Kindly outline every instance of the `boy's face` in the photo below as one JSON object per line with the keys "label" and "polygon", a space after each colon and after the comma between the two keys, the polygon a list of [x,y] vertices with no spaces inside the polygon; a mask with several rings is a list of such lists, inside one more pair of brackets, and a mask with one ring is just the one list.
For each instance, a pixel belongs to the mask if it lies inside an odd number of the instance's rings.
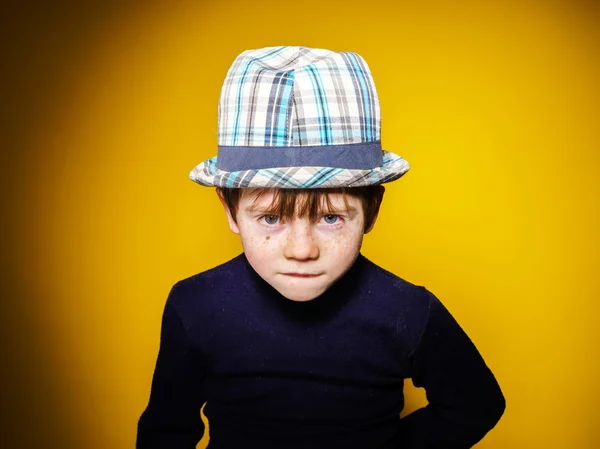
{"label": "boy's face", "polygon": [[[309,301],[321,295],[350,268],[359,254],[364,232],[364,213],[361,200],[350,195],[346,196],[347,208],[342,194],[329,194],[329,200],[338,212],[331,214],[325,212],[312,222],[308,217],[300,218],[296,215],[292,220],[283,220],[266,212],[272,203],[274,194],[273,190],[255,189],[248,189],[241,195],[235,221],[225,202],[219,197],[225,208],[230,228],[235,233],[240,235],[245,255],[254,270],[268,283],[286,298],[295,301]],[[374,223],[365,232],[372,230]]]}

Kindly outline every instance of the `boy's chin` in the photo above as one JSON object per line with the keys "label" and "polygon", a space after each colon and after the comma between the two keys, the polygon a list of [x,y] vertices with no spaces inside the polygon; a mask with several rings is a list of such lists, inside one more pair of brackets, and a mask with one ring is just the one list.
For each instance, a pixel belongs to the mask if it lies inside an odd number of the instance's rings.
{"label": "boy's chin", "polygon": [[324,291],[320,291],[311,290],[311,291],[299,289],[291,289],[279,290],[278,291],[282,296],[291,301],[300,302],[307,302],[311,301],[315,299],[324,293]]}

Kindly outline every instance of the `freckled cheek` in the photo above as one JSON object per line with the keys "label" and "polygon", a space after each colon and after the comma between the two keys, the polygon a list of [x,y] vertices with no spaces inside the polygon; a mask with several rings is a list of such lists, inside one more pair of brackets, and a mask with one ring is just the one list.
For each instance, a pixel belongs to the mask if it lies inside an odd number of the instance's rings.
{"label": "freckled cheek", "polygon": [[349,231],[344,231],[329,238],[325,238],[321,239],[321,247],[325,250],[334,252],[338,254],[342,254],[347,251],[351,248],[357,247],[357,240],[361,236],[355,232]]}
{"label": "freckled cheek", "polygon": [[264,239],[257,237],[252,236],[254,237],[247,237],[243,239],[242,240],[242,241],[245,251],[249,251],[258,252],[260,251],[264,244]]}
{"label": "freckled cheek", "polygon": [[252,237],[245,239],[244,246],[246,251],[250,250],[254,252],[257,257],[261,258],[272,257],[273,254],[278,251],[281,244],[277,238],[277,236],[268,236],[258,236]]}

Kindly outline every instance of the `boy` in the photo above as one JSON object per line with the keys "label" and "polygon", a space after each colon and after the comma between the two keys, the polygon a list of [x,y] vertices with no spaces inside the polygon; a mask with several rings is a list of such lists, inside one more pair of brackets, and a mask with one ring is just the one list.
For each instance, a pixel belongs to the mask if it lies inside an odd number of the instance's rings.
{"label": "boy", "polygon": [[[240,235],[244,253],[224,264],[176,283],[168,296],[163,317],[160,346],[149,402],[138,423],[137,448],[193,449],[205,431],[200,415],[201,405],[210,423],[209,449],[365,449],[470,448],[497,424],[506,404],[496,380],[470,339],[433,294],[382,269],[360,254],[363,235],[373,229],[384,193],[383,183],[399,179],[410,167],[403,158],[381,149],[379,104],[374,84],[366,62],[355,53],[296,47],[272,47],[242,52],[232,64],[222,88],[219,106],[219,155],[200,164],[189,174],[193,181],[216,188],[232,231]],[[426,390],[429,405],[399,419],[403,404],[403,381],[407,378]]]}

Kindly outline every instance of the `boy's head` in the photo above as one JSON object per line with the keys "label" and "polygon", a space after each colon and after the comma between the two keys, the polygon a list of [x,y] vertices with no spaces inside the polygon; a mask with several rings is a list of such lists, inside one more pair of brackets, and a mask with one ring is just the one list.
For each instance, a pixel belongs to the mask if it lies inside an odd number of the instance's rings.
{"label": "boy's head", "polygon": [[379,104],[374,82],[366,62],[357,53],[284,46],[245,51],[238,56],[229,70],[222,88],[219,104],[219,140],[218,155],[199,164],[189,173],[192,180],[204,186],[215,186],[226,211],[230,228],[241,236],[246,256],[255,270],[284,296],[293,300],[304,301],[316,298],[344,274],[358,256],[363,237],[374,225],[384,192],[382,184],[400,178],[409,168],[409,164],[397,154],[382,150],[380,138],[381,126]]}
{"label": "boy's head", "polygon": [[385,188],[377,185],[354,188],[322,189],[301,190],[297,189],[227,189],[217,188],[217,193],[225,209],[230,228],[235,233],[240,235],[245,254],[250,264],[261,277],[286,298],[296,301],[309,301],[319,296],[325,291],[351,267],[359,253],[364,233],[369,232],[374,226]]}

